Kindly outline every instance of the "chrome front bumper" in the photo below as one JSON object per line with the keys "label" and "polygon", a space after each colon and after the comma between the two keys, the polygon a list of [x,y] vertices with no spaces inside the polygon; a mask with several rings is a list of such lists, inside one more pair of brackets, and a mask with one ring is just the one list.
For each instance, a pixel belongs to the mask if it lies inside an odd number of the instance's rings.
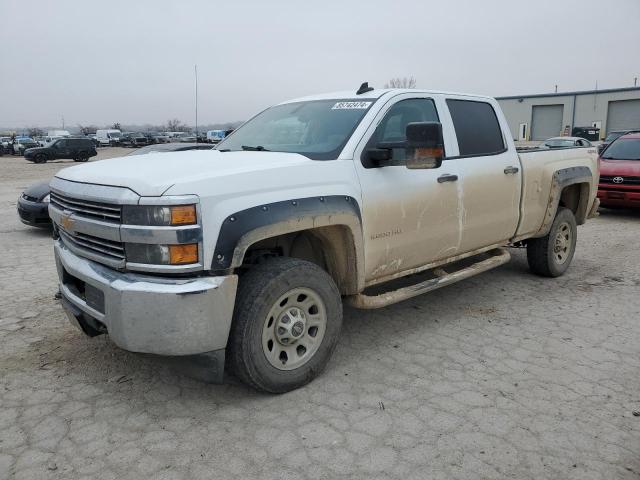
{"label": "chrome front bumper", "polygon": [[[92,328],[104,326],[113,342],[125,350],[162,355],[177,356],[193,355],[225,349],[231,324],[238,279],[236,275],[213,277],[173,278],[119,272],[74,254],[57,239],[54,248],[63,304],[72,323],[87,334],[87,324]],[[89,323],[82,324],[83,319]]]}

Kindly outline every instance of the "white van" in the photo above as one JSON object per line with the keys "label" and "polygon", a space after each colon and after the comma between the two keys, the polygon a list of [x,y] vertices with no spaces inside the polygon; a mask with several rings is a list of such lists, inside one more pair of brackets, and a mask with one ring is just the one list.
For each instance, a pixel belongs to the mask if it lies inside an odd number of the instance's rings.
{"label": "white van", "polygon": [[120,143],[120,139],[122,134],[120,130],[116,129],[102,129],[96,131],[96,138],[100,146],[116,145]]}
{"label": "white van", "polygon": [[71,136],[70,132],[66,130],[48,130],[47,137],[54,137],[56,138],[67,137]]}
{"label": "white van", "polygon": [[211,130],[206,132],[206,136],[207,142],[212,143],[218,143],[224,139],[226,134],[226,130]]}

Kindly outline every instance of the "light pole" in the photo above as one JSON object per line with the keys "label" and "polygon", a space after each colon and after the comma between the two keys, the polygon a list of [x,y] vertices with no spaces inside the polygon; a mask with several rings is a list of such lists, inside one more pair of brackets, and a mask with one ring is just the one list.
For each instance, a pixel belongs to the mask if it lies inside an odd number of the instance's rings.
{"label": "light pole", "polygon": [[199,140],[198,135],[198,78],[197,65],[198,64],[194,65],[195,77],[195,122],[196,138],[196,142],[197,144]]}

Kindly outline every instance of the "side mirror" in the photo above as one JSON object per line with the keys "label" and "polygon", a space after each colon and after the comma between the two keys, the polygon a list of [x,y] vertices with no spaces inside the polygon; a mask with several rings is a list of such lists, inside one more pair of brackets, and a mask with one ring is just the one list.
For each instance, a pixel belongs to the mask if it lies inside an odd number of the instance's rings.
{"label": "side mirror", "polygon": [[406,125],[406,167],[409,169],[426,169],[437,168],[441,166],[444,155],[444,143],[442,131],[442,124],[438,122],[417,122]]}

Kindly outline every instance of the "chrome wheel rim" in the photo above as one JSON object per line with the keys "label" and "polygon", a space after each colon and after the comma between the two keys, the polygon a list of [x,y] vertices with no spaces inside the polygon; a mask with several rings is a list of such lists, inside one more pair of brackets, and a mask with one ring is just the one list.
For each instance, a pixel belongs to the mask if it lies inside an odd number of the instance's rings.
{"label": "chrome wheel rim", "polygon": [[557,264],[564,264],[567,260],[571,251],[572,243],[572,233],[571,226],[566,222],[564,222],[559,225],[553,247],[553,258]]}
{"label": "chrome wheel rim", "polygon": [[282,295],[274,304],[270,310],[263,324],[262,341],[263,353],[270,364],[279,370],[292,370],[298,368],[306,363],[314,356],[321,344],[326,331],[327,318],[325,305],[321,299],[313,290],[306,288],[295,288]]}

